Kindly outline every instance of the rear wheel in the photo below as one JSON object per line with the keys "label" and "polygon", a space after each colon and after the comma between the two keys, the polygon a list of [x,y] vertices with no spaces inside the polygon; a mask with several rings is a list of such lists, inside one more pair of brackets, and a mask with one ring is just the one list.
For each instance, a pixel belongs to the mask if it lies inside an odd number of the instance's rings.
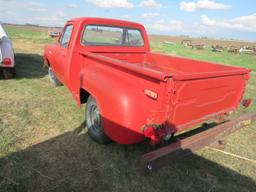
{"label": "rear wheel", "polygon": [[86,112],[85,110],[87,129],[88,127],[88,133],[91,138],[98,143],[103,144],[109,143],[111,141],[107,136],[104,131],[103,126],[102,119],[98,105],[95,100],[92,96],[89,96],[86,106]]}
{"label": "rear wheel", "polygon": [[15,68],[4,68],[3,71],[3,75],[5,79],[11,79],[15,77]]}
{"label": "rear wheel", "polygon": [[51,67],[49,67],[48,70],[49,78],[51,82],[55,87],[59,86],[63,85],[62,84],[55,75]]}

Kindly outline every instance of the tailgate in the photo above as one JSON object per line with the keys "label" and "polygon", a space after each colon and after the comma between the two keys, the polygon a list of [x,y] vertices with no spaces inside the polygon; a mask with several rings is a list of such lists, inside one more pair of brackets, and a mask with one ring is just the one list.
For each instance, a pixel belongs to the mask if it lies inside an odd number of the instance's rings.
{"label": "tailgate", "polygon": [[179,80],[171,79],[170,83],[169,92],[171,92],[171,99],[172,103],[170,111],[171,111],[170,122],[176,126],[179,131],[191,125],[193,125],[209,119],[217,115],[223,114],[228,111],[233,111],[237,107],[241,100],[248,78],[248,73],[246,74],[240,74],[227,76],[206,78],[201,77],[197,79],[187,79]]}

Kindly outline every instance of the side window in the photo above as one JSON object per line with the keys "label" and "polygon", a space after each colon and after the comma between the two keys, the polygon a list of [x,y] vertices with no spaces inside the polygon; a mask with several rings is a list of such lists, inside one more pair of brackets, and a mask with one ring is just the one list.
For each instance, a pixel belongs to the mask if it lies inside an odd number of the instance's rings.
{"label": "side window", "polygon": [[135,29],[127,29],[125,43],[125,45],[132,46],[142,46],[144,45],[144,41],[140,31]]}
{"label": "side window", "polygon": [[67,48],[70,40],[73,28],[73,25],[68,25],[64,30],[63,34],[60,40],[60,46],[63,47]]}

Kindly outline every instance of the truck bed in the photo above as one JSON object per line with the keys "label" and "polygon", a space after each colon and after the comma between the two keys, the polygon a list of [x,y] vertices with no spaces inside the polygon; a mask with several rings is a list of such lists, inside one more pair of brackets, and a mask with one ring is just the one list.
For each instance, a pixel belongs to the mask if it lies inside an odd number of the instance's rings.
{"label": "truck bed", "polygon": [[219,64],[183,58],[157,54],[148,54],[146,58],[146,65],[162,71],[172,78],[172,84],[168,86],[167,91],[172,91],[173,95],[171,96],[172,104],[169,110],[171,111],[170,122],[175,126],[176,132],[193,125],[224,114],[225,113],[234,111],[241,101],[243,93],[245,89],[246,82],[249,78],[248,73],[252,70],[239,67],[228,66]]}
{"label": "truck bed", "polygon": [[[166,117],[172,131],[176,132],[226,113],[234,111],[241,101],[244,90],[245,90],[246,82],[249,78],[249,72],[252,70],[239,67],[228,66],[214,63],[189,59],[155,53],[139,54],[100,53],[87,53],[87,56],[97,60],[101,63],[108,64],[126,71],[129,73],[132,71],[139,76],[143,75],[166,82],[165,90],[165,94],[161,103],[166,103],[162,107],[162,110],[169,114]],[[169,100],[170,104],[165,102]]]}

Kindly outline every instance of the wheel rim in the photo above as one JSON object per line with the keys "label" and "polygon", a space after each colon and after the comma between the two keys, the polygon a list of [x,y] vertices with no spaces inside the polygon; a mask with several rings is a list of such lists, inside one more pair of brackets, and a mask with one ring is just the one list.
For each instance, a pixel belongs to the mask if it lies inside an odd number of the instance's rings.
{"label": "wheel rim", "polygon": [[89,112],[90,116],[91,128],[95,130],[96,131],[100,131],[101,127],[101,118],[99,110],[97,106],[98,105],[92,104],[90,107]]}

